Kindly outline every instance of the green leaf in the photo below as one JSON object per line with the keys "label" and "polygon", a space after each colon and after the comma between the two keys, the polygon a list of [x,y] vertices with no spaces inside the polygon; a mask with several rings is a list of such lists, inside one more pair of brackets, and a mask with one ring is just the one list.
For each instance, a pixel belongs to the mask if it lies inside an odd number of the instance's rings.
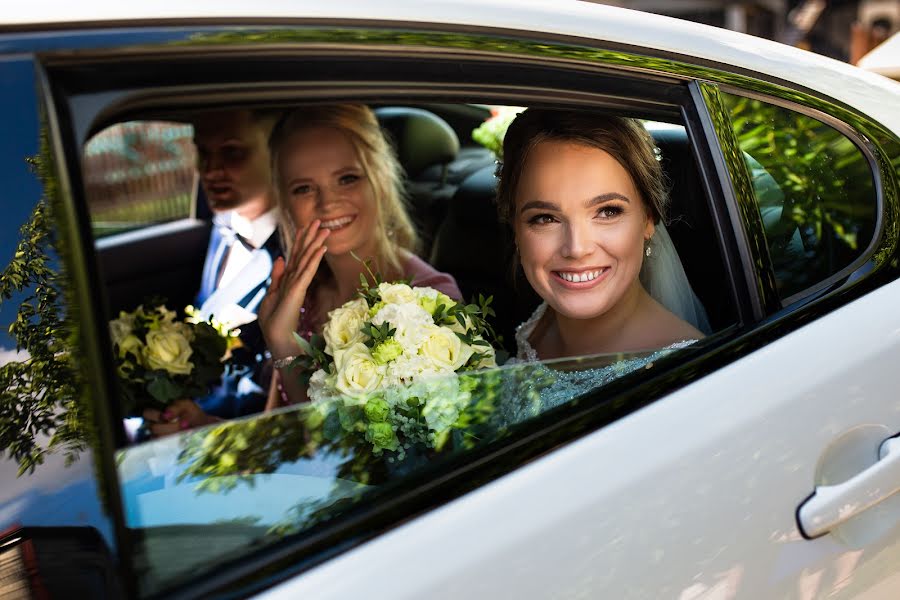
{"label": "green leaf", "polygon": [[153,398],[163,404],[169,404],[183,395],[183,388],[175,384],[167,375],[157,375],[152,377],[147,386],[147,390]]}
{"label": "green leaf", "polygon": [[292,332],[293,337],[301,349],[306,355],[311,356],[313,355],[314,351],[312,347],[308,341],[296,332]]}

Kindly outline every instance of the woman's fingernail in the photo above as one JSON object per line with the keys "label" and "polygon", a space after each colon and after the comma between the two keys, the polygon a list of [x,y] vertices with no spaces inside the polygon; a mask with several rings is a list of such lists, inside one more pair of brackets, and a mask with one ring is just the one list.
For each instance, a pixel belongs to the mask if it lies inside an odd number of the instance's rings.
{"label": "woman's fingernail", "polygon": [[191,428],[189,422],[185,421],[181,421],[179,424],[179,429],[184,430]]}

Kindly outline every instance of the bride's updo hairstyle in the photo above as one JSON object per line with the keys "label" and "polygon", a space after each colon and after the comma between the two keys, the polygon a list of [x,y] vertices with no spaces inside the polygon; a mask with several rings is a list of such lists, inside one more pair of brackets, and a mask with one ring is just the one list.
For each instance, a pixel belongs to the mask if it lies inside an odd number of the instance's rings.
{"label": "bride's updo hairstyle", "polygon": [[374,233],[378,257],[397,270],[401,268],[400,248],[415,252],[418,245],[418,237],[406,209],[403,182],[403,171],[394,151],[370,108],[361,104],[304,105],[287,113],[276,125],[269,139],[273,178],[280,215],[282,242],[286,255],[290,255],[291,246],[296,234],[296,225],[291,217],[289,200],[283,192],[279,168],[282,150],[287,140],[298,132],[315,127],[328,127],[338,130],[348,137],[355,150],[373,192],[378,219]]}
{"label": "bride's updo hairstyle", "polygon": [[498,215],[503,222],[512,223],[516,210],[515,199],[522,172],[532,149],[542,142],[548,141],[576,143],[599,149],[609,154],[627,171],[654,223],[665,222],[668,199],[664,176],[656,154],[656,149],[653,139],[639,121],[629,118],[606,115],[579,109],[564,110],[532,108],[519,114],[510,125],[504,137],[502,163],[498,170],[499,181],[497,195]]}

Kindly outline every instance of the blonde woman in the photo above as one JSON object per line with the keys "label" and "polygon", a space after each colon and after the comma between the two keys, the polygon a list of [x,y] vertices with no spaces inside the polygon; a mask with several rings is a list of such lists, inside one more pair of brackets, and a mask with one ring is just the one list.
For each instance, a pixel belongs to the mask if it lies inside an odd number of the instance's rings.
{"label": "blonde woman", "polygon": [[280,393],[270,393],[268,407],[305,400],[305,392],[293,378],[282,372],[301,350],[292,336],[295,330],[305,337],[321,331],[329,312],[355,297],[361,274],[366,274],[365,260],[384,280],[409,279],[413,285],[430,286],[454,298],[462,298],[455,281],[450,275],[436,271],[414,254],[418,238],[404,207],[401,168],[372,111],[362,104],[299,107],[280,120],[269,142],[286,259],[279,259],[274,263],[271,286],[259,309],[259,322],[278,373],[274,377]]}

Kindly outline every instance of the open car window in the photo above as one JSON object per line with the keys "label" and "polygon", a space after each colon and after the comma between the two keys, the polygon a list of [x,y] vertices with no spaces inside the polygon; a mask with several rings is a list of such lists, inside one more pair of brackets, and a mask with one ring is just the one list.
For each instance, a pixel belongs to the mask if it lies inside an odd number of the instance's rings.
{"label": "open car window", "polygon": [[[113,201],[87,189],[99,266],[109,309],[110,345],[119,414],[126,415],[130,442],[115,453],[126,527],[137,534],[134,559],[141,594],[158,594],[247,561],[286,542],[314,545],[321,536],[385,510],[400,500],[423,493],[461,469],[516,446],[541,431],[586,412],[634,410],[662,393],[653,382],[703,347],[694,338],[646,352],[582,356],[546,361],[517,360],[517,327],[534,315],[540,301],[521,272],[511,269],[514,247],[509,229],[499,221],[495,204],[497,156],[504,130],[522,106],[372,102],[383,129],[387,131],[403,166],[409,211],[423,243],[419,257],[456,279],[465,301],[454,302],[442,295],[395,290],[395,301],[412,293],[411,305],[431,328],[442,327],[449,336],[436,342],[454,362],[455,373],[421,379],[399,372],[397,324],[378,319],[388,296],[366,297],[345,338],[364,332],[356,345],[329,353],[322,340],[311,339],[307,356],[326,351],[316,364],[294,364],[312,401],[152,439],[138,417],[147,400],[204,396],[212,385],[199,374],[215,371],[219,357],[247,353],[238,345],[231,349],[229,325],[215,315],[211,323],[193,312],[201,282],[204,256],[210,248],[210,223],[152,226],[143,219],[153,206],[190,206],[181,200],[195,185],[189,121],[132,120],[103,130],[86,143],[94,149],[114,131],[135,130],[145,137],[172,137],[135,176],[162,183],[145,196],[121,189],[131,215],[119,222],[141,230],[110,237],[98,218]],[[711,335],[736,322],[734,299],[723,282],[725,268],[686,125],[654,116],[641,120],[657,146],[656,157],[667,177],[671,199],[669,232],[689,281],[705,310],[703,332]],[[407,139],[408,131],[397,124],[397,115],[413,115],[438,135],[439,144]],[[172,392],[163,373],[168,367],[186,372],[188,383]],[[522,464],[515,457],[494,464],[495,477]],[[178,176],[163,173],[176,154],[180,157]],[[265,349],[254,360],[272,365]],[[373,371],[386,382],[370,386]]]}

